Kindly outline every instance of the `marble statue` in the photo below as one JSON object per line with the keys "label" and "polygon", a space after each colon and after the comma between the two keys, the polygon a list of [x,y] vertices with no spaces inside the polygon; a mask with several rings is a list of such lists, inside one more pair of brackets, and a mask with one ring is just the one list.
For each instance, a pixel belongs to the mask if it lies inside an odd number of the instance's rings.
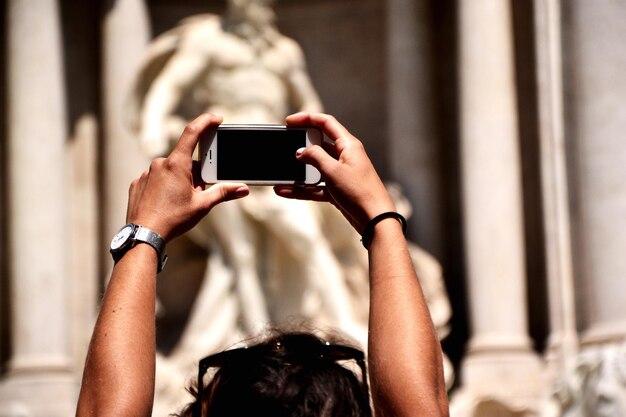
{"label": "marble statue", "polygon": [[577,358],[574,368],[555,384],[551,397],[543,410],[542,417],[598,417],[621,416],[626,415],[626,344],[618,345],[599,346],[585,349]]}
{"label": "marble statue", "polygon": [[[367,253],[361,245],[358,235],[335,208],[330,205],[278,198],[269,187],[255,187],[247,198],[218,206],[188,236],[207,249],[209,255],[205,275],[184,330],[172,352],[157,360],[157,397],[154,414],[170,412],[186,400],[182,388],[186,377],[193,374],[194,361],[207,354],[258,334],[270,323],[300,322],[323,329],[338,329],[364,348],[367,342],[368,281]],[[279,33],[274,23],[274,13],[269,0],[229,0],[224,16],[202,15],[189,18],[154,40],[149,47],[128,105],[128,122],[149,157],[165,155],[179,136],[187,121],[203,111],[223,115],[225,123],[281,123],[286,115],[296,111],[322,111],[322,105],[306,70],[303,52],[295,41]],[[445,337],[451,313],[439,264],[429,255],[413,244],[412,251],[440,337]],[[399,208],[410,214],[410,204],[396,191]]]}
{"label": "marble statue", "polygon": [[[187,120],[199,113],[206,111],[223,115],[225,123],[281,123],[290,112],[304,110],[321,111],[321,104],[306,71],[303,54],[296,42],[280,34],[273,24],[274,15],[269,2],[232,0],[223,18],[212,15],[197,16],[187,20],[173,30],[157,38],[150,49],[131,108],[131,118],[146,153],[152,157],[165,154],[179,135]],[[194,234],[201,243],[217,238],[221,250],[235,271],[235,290],[245,308],[240,310],[245,332],[256,333],[272,318],[256,272],[258,257],[254,226],[259,226],[283,242],[282,250],[290,253],[304,269],[299,274],[325,294],[326,306],[334,320],[353,331],[353,336],[364,339],[364,328],[353,323],[343,300],[349,298],[342,281],[340,268],[333,258],[320,232],[313,207],[306,203],[281,201],[267,188],[254,189],[253,198],[215,210]],[[284,311],[292,315],[297,311]]]}

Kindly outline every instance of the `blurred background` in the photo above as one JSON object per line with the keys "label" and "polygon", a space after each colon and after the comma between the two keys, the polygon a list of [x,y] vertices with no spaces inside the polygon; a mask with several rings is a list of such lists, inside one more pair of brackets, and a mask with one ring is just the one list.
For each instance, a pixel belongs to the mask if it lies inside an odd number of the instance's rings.
{"label": "blurred background", "polygon": [[[409,239],[416,245],[418,266],[433,272],[433,303],[443,307],[440,337],[451,366],[448,375],[453,416],[573,416],[626,415],[626,358],[620,353],[626,330],[626,307],[621,280],[626,278],[626,95],[625,2],[610,0],[438,0],[260,0],[239,2],[273,8],[277,30],[300,45],[306,72],[325,112],[333,114],[363,143],[382,178],[398,189],[404,207],[410,208]],[[223,0],[106,0],[86,2],[43,0],[8,0],[0,3],[0,416],[66,416],[73,415],[84,359],[100,298],[112,266],[107,244],[124,222],[128,184],[148,166],[151,156],[141,146],[141,132],[132,126],[133,99],[140,109],[170,54],[184,45],[185,18],[208,14],[226,16],[228,4]],[[188,236],[169,247],[170,263],[159,279],[158,342],[166,369],[175,366],[167,358],[178,351],[194,315],[193,306],[208,270],[221,270],[229,280],[238,267],[218,239]],[[332,213],[296,207],[317,228],[307,245],[321,237],[328,249],[318,265],[336,264],[347,275],[364,253],[340,245],[341,227],[330,221]],[[254,234],[241,245],[255,244],[270,248],[256,254],[254,269],[261,279],[277,268],[283,275],[298,268],[270,262],[282,253],[266,224],[285,210],[261,219],[248,215],[256,208],[242,207]],[[266,298],[270,318],[281,319],[274,306],[281,292]],[[364,297],[357,284],[345,278],[351,298]],[[319,314],[341,329],[331,313]],[[247,314],[237,310],[234,327]],[[296,238],[285,233],[281,244]],[[352,315],[362,321],[363,309]],[[300,303],[280,300],[280,306]]]}

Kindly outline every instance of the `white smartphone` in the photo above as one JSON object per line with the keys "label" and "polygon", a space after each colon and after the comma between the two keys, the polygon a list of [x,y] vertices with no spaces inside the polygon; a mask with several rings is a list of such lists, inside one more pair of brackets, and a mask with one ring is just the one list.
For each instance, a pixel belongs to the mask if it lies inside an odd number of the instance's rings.
{"label": "white smartphone", "polygon": [[220,125],[217,129],[213,129],[202,136],[200,142],[201,177],[203,181],[210,184],[220,182],[242,182],[252,185],[276,185],[280,184],[303,185],[313,185],[321,182],[321,174],[315,167],[298,161],[295,156],[297,149],[321,143],[323,136],[321,131],[316,128],[289,127],[278,125]]}

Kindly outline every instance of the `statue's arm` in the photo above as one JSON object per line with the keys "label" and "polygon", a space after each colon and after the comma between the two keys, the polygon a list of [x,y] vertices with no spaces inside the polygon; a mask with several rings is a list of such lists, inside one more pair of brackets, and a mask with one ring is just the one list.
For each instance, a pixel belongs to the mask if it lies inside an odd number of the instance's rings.
{"label": "statue's arm", "polygon": [[290,103],[295,111],[322,112],[323,108],[321,100],[307,71],[304,54],[298,44],[294,41],[289,39],[284,39],[282,45],[286,55],[288,56],[291,62],[286,77],[290,98]]}
{"label": "statue's arm", "polygon": [[193,42],[182,42],[178,51],[174,53],[161,72],[155,79],[146,96],[141,113],[141,140],[142,146],[148,155],[153,157],[165,155],[169,149],[170,131],[168,122],[174,114],[184,95],[194,84],[209,64],[209,55],[204,51],[194,47]]}

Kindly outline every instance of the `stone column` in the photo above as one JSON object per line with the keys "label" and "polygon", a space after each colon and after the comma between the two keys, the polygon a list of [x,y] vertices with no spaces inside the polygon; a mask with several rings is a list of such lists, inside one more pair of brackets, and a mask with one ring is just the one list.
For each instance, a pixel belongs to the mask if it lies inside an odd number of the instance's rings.
{"label": "stone column", "polygon": [[566,148],[564,128],[563,98],[561,9],[559,0],[534,0],[539,117],[539,133],[541,157],[542,191],[546,253],[547,275],[551,334],[548,341],[547,358],[551,371],[551,376],[555,377],[565,370],[573,368],[578,346],[576,321],[569,209],[569,197],[566,167]]}
{"label": "stone column", "polygon": [[521,198],[521,166],[518,146],[517,117],[511,14],[509,2],[498,0],[461,0],[459,4],[460,43],[461,135],[462,174],[467,271],[471,337],[461,371],[463,390],[471,403],[486,398],[495,398],[512,408],[528,406],[538,394],[539,360],[532,351],[527,329],[527,319],[523,222]]}
{"label": "stone column", "polygon": [[66,214],[67,210],[66,145],[67,136],[62,59],[62,49],[58,3],[53,0],[9,0],[7,4],[8,41],[7,50],[8,104],[9,222],[9,235],[11,295],[11,331],[12,353],[7,377],[0,386],[0,416],[67,416],[73,414],[78,385],[73,375],[70,340],[67,277],[67,251],[69,246]]}
{"label": "stone column", "polygon": [[103,124],[105,192],[104,211],[105,215],[103,251],[105,270],[104,275],[108,276],[112,263],[108,250],[108,245],[113,234],[124,225],[129,184],[148,167],[148,160],[140,153],[139,142],[130,132],[125,123],[125,107],[142,58],[150,38],[149,19],[148,12],[143,0],[118,0],[112,2],[104,17],[102,54],[103,76],[104,120]]}
{"label": "stone column", "polygon": [[626,6],[623,2],[578,0],[564,3],[568,9],[567,46],[569,61],[568,85],[566,91],[570,91],[568,113],[571,117],[568,132],[575,139],[576,155],[574,179],[577,185],[574,224],[578,246],[576,250],[578,287],[581,304],[579,323],[583,331],[583,344],[623,341],[626,336],[626,304],[623,297],[626,272],[626,86],[624,79],[626,68],[626,50],[622,44],[626,34]]}
{"label": "stone column", "polygon": [[417,242],[423,247],[437,256],[441,256],[442,247],[441,238],[441,214],[442,210],[440,202],[438,164],[439,158],[435,134],[432,124],[434,117],[433,78],[430,70],[432,63],[429,10],[427,2],[408,0],[389,0],[387,4],[388,54],[387,82],[389,94],[388,111],[390,168],[394,178],[402,184],[404,191],[413,204],[413,214],[409,221]]}

